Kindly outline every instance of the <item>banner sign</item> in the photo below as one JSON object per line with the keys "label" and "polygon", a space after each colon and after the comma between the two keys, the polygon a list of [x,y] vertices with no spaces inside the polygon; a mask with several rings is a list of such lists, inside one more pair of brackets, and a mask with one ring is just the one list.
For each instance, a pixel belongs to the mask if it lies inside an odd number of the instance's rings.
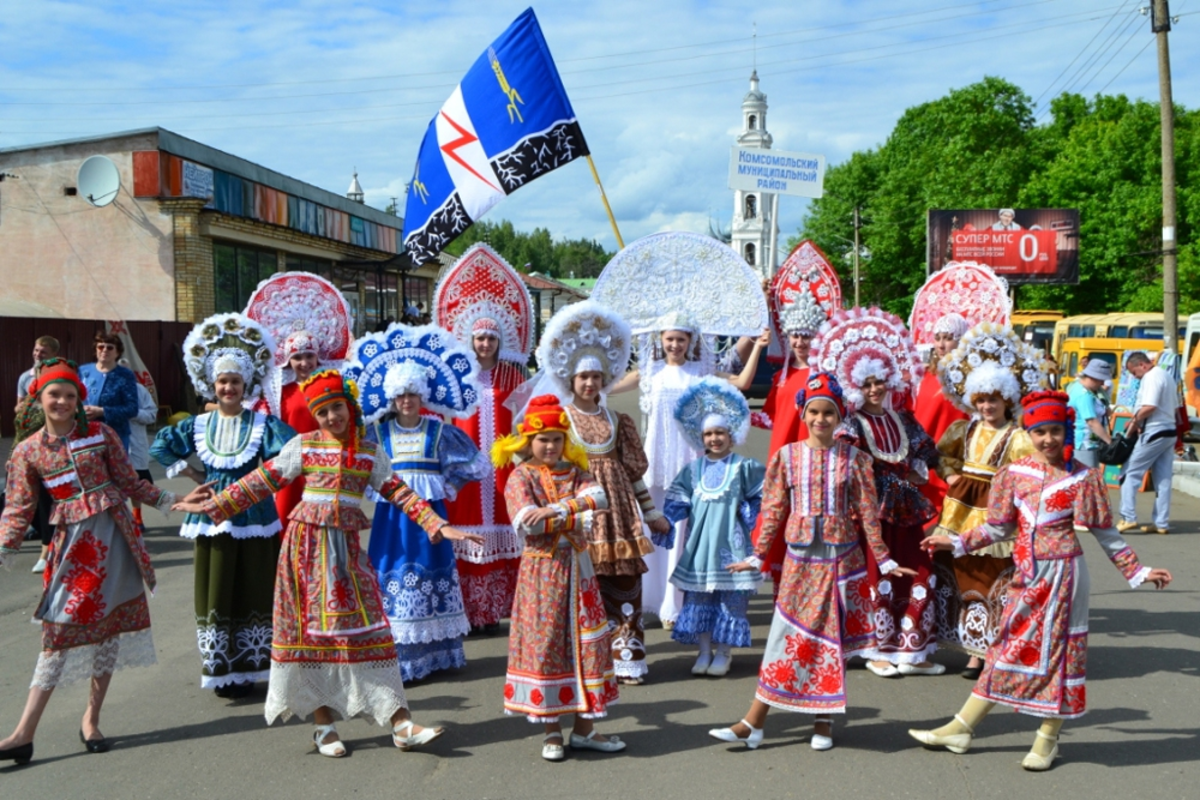
{"label": "banner sign", "polygon": [[734,146],[731,151],[729,188],[736,191],[749,191],[814,198],[822,197],[825,168],[825,159],[823,155],[752,148],[742,148]]}
{"label": "banner sign", "polygon": [[974,210],[929,210],[927,226],[927,245],[928,271],[931,275],[950,261],[970,261],[988,265],[1012,285],[1039,283],[1052,284],[1077,284],[1079,280],[1079,213],[1077,209],[978,209]]}
{"label": "banner sign", "polygon": [[212,169],[183,159],[182,166],[182,196],[210,199],[214,196],[214,173]]}

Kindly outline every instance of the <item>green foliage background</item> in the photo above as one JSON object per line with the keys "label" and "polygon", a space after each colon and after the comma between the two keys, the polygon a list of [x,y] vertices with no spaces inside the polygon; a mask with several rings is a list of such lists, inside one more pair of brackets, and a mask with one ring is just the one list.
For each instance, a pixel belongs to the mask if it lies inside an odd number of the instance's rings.
{"label": "green foliage background", "polygon": [[493,222],[483,220],[474,223],[446,248],[446,252],[457,257],[473,244],[480,242],[488,244],[516,269],[526,272],[536,272],[556,278],[582,278],[597,277],[614,254],[607,251],[596,241],[583,239],[554,241],[548,229],[538,227],[530,233],[515,230],[511,222],[504,220]]}
{"label": "green foliage background", "polygon": [[[1075,286],[1024,286],[1017,289],[1017,308],[1061,309],[1066,314],[1162,310],[1161,258],[1161,157],[1159,105],[1116,96],[1061,95],[1051,103],[1049,121],[1036,125],[1033,103],[1016,85],[992,76],[933,101],[907,109],[881,147],[856,153],[826,171],[824,197],[814,201],[797,237],[789,239],[789,249],[804,238],[812,238],[841,272],[845,296],[853,297],[848,256],[852,250],[854,206],[862,207],[861,243],[870,256],[860,259],[862,305],[877,304],[906,318],[914,292],[925,280],[926,210],[933,208],[1079,208],[1081,221],[1080,283]],[[1177,228],[1180,316],[1200,311],[1200,261],[1191,233],[1200,213],[1200,112],[1176,108]]]}

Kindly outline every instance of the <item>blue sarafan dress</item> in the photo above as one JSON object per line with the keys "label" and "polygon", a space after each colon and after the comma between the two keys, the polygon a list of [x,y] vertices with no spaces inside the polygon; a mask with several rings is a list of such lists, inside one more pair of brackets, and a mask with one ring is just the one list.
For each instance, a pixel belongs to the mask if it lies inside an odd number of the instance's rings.
{"label": "blue sarafan dress", "polygon": [[[269,498],[218,524],[204,514],[187,513],[179,535],[194,540],[194,596],[198,646],[202,661],[201,687],[213,689],[268,680],[272,633],[272,616],[276,562],[279,557],[281,524],[274,503]],[[218,493],[275,457],[296,432],[274,416],[248,411],[227,418],[214,410],[160,430],[151,446],[150,455],[167,468],[168,478],[178,476],[192,455],[198,457]]]}
{"label": "blue sarafan dress", "polygon": [[[405,682],[421,679],[438,670],[461,667],[466,665],[462,639],[469,631],[453,546],[447,539],[432,545],[427,533],[398,508],[389,504],[376,504],[367,553],[380,581],[386,612],[397,648],[402,677]],[[462,485],[479,480],[493,468],[469,437],[457,428],[426,417],[414,428],[402,428],[393,417],[370,427],[367,436],[379,442],[389,458],[394,474],[406,483],[442,517],[446,516],[445,500],[454,499]]]}
{"label": "blue sarafan dress", "polygon": [[725,568],[753,554],[750,532],[754,529],[761,504],[765,467],[758,461],[732,453],[720,460],[704,456],[690,463],[679,473],[666,492],[664,515],[674,523],[687,520],[688,535],[669,581],[684,592],[684,602],[672,632],[672,639],[687,644],[696,644],[703,633],[711,634],[713,643],[744,647],[751,644],[750,626],[747,617],[748,602],[763,577],[758,571],[731,573]]}

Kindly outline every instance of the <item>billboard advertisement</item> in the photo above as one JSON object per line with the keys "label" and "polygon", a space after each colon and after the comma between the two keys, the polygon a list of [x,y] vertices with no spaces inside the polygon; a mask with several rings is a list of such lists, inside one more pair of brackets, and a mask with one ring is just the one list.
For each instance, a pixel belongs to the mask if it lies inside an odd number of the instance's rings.
{"label": "billboard advertisement", "polygon": [[988,265],[1011,285],[1034,284],[1077,284],[1079,280],[1079,209],[1000,209],[929,210],[927,222],[927,272],[932,275],[950,261],[972,261]]}

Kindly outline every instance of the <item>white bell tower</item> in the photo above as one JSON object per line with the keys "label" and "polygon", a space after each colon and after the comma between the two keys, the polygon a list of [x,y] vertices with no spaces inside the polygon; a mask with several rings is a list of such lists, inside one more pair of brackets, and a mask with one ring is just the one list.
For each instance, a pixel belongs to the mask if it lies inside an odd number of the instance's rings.
{"label": "white bell tower", "polygon": [[[763,278],[773,275],[777,264],[771,244],[778,239],[777,223],[774,217],[774,195],[755,191],[735,190],[731,245]],[[737,144],[744,148],[770,149],[773,140],[766,126],[767,98],[759,89],[759,80],[755,69],[750,78],[750,90],[744,97],[742,104],[743,128],[737,139]]]}

